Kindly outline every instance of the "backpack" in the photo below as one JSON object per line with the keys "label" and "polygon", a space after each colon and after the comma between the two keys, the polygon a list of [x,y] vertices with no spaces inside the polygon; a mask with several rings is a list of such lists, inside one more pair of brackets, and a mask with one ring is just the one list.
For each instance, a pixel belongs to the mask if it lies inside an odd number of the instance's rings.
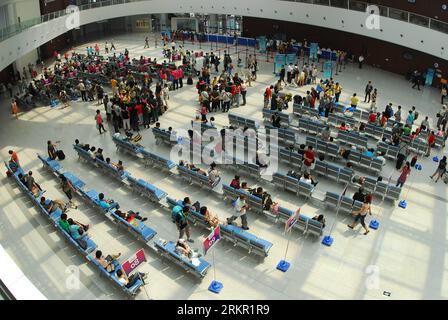
{"label": "backpack", "polygon": [[173,207],[172,212],[172,219],[174,223],[178,218],[176,217],[178,217],[180,212],[182,211],[182,207],[178,205],[177,205]]}
{"label": "backpack", "polygon": [[416,111],[415,110],[414,117],[414,121],[418,119],[418,117],[419,113]]}

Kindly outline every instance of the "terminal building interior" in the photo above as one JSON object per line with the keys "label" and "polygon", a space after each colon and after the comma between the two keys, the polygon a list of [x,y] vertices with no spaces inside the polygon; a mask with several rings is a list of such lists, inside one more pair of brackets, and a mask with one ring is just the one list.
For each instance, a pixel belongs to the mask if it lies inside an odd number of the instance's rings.
{"label": "terminal building interior", "polygon": [[0,299],[63,300],[241,300],[448,300],[448,203],[445,141],[448,135],[448,3],[443,0],[286,0],[209,1],[185,0],[5,0],[0,2],[0,149],[2,164],[0,187]]}

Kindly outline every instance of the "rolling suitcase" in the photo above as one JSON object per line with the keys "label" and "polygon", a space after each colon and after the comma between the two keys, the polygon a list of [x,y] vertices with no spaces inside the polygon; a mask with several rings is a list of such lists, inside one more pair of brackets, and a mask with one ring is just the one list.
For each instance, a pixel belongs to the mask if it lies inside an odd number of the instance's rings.
{"label": "rolling suitcase", "polygon": [[410,165],[411,163],[411,167],[414,167],[416,165],[417,161],[417,156],[414,156],[412,159]]}
{"label": "rolling suitcase", "polygon": [[63,160],[65,159],[65,155],[63,151],[62,150],[58,150],[57,152],[57,156],[59,160]]}
{"label": "rolling suitcase", "polygon": [[397,170],[400,170],[403,165],[404,162],[406,158],[406,156],[402,154],[398,154],[397,158],[396,167]]}

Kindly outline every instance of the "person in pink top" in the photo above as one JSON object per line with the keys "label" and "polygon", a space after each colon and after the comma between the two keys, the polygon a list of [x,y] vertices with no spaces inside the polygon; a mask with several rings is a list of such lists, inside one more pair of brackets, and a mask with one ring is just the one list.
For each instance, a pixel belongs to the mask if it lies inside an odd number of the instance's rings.
{"label": "person in pink top", "polygon": [[96,126],[99,131],[100,134],[102,134],[102,131],[100,130],[103,130],[103,132],[107,132],[103,125],[103,121],[102,117],[100,113],[100,110],[96,110],[95,121],[96,119]]}
{"label": "person in pink top", "polygon": [[179,82],[179,87],[182,88],[183,86],[183,72],[182,68],[178,68]]}

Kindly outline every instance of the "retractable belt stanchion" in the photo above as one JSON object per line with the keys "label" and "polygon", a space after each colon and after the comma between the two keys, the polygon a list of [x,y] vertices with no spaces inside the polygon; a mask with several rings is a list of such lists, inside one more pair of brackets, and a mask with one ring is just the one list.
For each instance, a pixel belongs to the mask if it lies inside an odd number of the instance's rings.
{"label": "retractable belt stanchion", "polygon": [[348,183],[347,182],[343,191],[340,195],[338,199],[338,202],[336,210],[336,214],[335,218],[331,227],[328,235],[323,237],[322,244],[323,244],[327,246],[331,246],[333,244],[334,240],[331,236],[332,232],[337,221],[338,216],[340,207],[342,200],[343,196],[345,196],[348,187]]}
{"label": "retractable belt stanchion", "polygon": [[286,221],[285,226],[285,233],[289,233],[289,234],[286,247],[285,252],[284,258],[278,263],[276,268],[281,271],[285,272],[289,269],[290,265],[290,262],[287,262],[286,258],[288,252],[290,240],[292,232],[291,233],[293,226],[297,223],[301,209],[302,208],[300,208],[296,210],[296,212]]}

